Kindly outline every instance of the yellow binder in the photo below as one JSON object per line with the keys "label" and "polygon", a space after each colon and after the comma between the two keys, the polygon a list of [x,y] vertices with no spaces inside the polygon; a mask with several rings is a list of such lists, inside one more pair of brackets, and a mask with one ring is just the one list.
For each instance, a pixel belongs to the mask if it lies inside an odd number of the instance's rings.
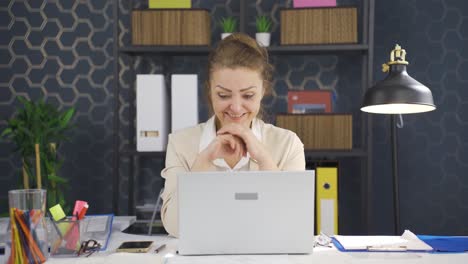
{"label": "yellow binder", "polygon": [[328,235],[338,234],[338,167],[316,167],[316,230],[317,234],[323,232]]}
{"label": "yellow binder", "polygon": [[191,8],[191,0],[149,0],[148,7],[149,5],[149,8],[161,9],[168,8]]}

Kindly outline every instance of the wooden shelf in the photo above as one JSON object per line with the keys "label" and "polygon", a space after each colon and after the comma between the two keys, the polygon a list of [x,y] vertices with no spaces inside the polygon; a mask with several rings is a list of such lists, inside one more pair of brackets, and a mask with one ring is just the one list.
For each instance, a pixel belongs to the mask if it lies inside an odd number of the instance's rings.
{"label": "wooden shelf", "polygon": [[358,51],[367,52],[369,48],[369,45],[359,44],[325,44],[321,45],[294,45],[276,46],[272,46],[268,47],[269,53],[274,54],[289,54],[289,55],[297,53],[297,54],[312,53],[316,53],[339,52],[347,52]]}
{"label": "wooden shelf", "polygon": [[122,156],[135,157],[133,156],[142,157],[150,157],[161,158],[165,158],[166,154],[166,152],[164,151],[146,152],[142,152],[134,150],[123,150],[125,151],[120,151],[120,155]]}
{"label": "wooden shelf", "polygon": [[[363,157],[367,156],[366,150],[360,149],[355,149],[349,150],[305,150],[305,154],[306,158],[325,158],[346,157]],[[141,152],[134,150],[127,150],[119,152],[121,155],[130,157],[134,156],[141,157],[152,157],[163,158],[167,155],[165,151],[149,152]]]}
{"label": "wooden shelf", "polygon": [[190,55],[206,55],[209,53],[210,47],[206,46],[129,46],[127,47],[119,47],[119,51],[130,55],[145,54],[149,53],[153,54],[174,56],[177,55],[181,56]]}
{"label": "wooden shelf", "polygon": [[[322,45],[297,45],[275,46],[271,46],[267,48],[270,54],[285,54],[289,55],[309,53],[316,53],[353,52],[358,51],[367,52],[369,48],[368,45],[362,44],[326,44]],[[209,54],[210,46],[129,46],[127,47],[120,47],[119,51],[130,55],[145,54],[149,53],[163,55],[170,55],[172,56],[177,55],[181,56],[188,55],[198,55],[200,56]]]}
{"label": "wooden shelf", "polygon": [[361,149],[353,149],[349,150],[345,149],[347,150],[305,150],[305,157],[308,158],[321,158],[350,157],[363,157],[367,156],[367,152],[365,150]]}

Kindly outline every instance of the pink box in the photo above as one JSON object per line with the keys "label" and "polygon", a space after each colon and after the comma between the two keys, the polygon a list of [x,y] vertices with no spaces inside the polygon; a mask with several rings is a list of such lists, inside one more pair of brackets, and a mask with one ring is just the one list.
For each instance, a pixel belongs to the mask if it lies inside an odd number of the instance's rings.
{"label": "pink box", "polygon": [[336,0],[293,0],[293,6],[294,8],[313,7],[325,7],[336,6]]}

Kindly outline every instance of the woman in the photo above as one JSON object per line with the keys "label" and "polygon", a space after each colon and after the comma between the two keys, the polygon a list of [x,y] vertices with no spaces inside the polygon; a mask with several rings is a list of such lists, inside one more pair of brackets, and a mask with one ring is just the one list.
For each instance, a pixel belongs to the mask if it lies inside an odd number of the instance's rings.
{"label": "woman", "polygon": [[191,171],[240,170],[305,170],[305,161],[303,144],[295,133],[263,122],[261,118],[261,99],[271,91],[271,76],[272,68],[268,61],[267,50],[259,46],[255,40],[244,34],[236,33],[222,40],[209,56],[208,67],[208,78],[205,84],[206,92],[211,109],[214,114],[207,122],[169,135],[166,158],[166,167],[161,174],[166,179],[161,216],[166,231],[173,236],[178,236],[177,196],[177,173]]}

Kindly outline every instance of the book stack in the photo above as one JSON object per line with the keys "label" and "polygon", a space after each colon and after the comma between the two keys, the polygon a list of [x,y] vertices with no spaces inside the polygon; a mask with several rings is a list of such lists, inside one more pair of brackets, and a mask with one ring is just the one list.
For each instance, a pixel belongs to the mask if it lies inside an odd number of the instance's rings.
{"label": "book stack", "polygon": [[321,8],[287,9],[281,10],[281,45],[325,44],[357,43],[357,7],[324,7]]}
{"label": "book stack", "polygon": [[276,117],[276,125],[283,128],[289,129],[297,134],[304,144],[304,148],[310,150],[348,150],[352,149],[352,114],[332,114],[278,114]]}
{"label": "book stack", "polygon": [[303,90],[299,91],[290,90],[288,93],[288,113],[295,113],[293,114],[302,113],[332,113],[333,92],[329,90],[309,90],[305,91]]}
{"label": "book stack", "polygon": [[165,9],[153,10],[132,10],[132,45],[210,45],[210,19],[208,11],[203,9]]}

